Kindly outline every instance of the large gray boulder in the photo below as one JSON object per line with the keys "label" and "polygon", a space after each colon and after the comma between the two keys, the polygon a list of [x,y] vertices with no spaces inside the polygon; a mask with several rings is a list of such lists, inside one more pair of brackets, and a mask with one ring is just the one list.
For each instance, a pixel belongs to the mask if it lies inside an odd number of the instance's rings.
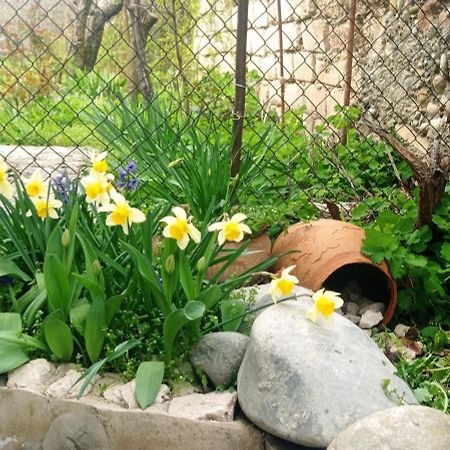
{"label": "large gray boulder", "polygon": [[[264,307],[267,306],[267,308],[274,304],[271,294],[271,287],[270,282],[266,284],[264,284],[247,287],[242,288],[233,292],[233,295],[237,298],[241,298],[246,301],[248,313],[244,318],[239,329],[239,332],[249,335],[253,324],[257,317],[265,310]],[[311,301],[312,299],[313,291],[307,288],[301,286],[295,285],[290,296],[296,295],[298,300],[304,300]]]}
{"label": "large gray boulder", "polygon": [[397,450],[439,450],[450,449],[450,416],[435,409],[422,406],[413,405],[393,408],[376,413],[357,422],[339,434],[329,446],[327,450],[378,450],[382,449]]}
{"label": "large gray boulder", "polygon": [[[314,324],[305,318],[305,312],[313,305],[308,300],[301,300],[274,305],[261,314],[254,323],[248,347],[238,375],[238,397],[240,405],[246,416],[258,426],[276,436],[305,446],[326,447],[338,433],[357,421],[376,412],[397,405],[400,398],[409,403],[416,403],[414,395],[405,382],[394,375],[395,368],[371,339],[358,327],[343,317],[333,313],[331,322]],[[384,380],[390,380],[388,388],[391,395],[387,395],[383,387]]]}
{"label": "large gray boulder", "polygon": [[191,362],[193,366],[201,368],[215,385],[227,385],[234,381],[236,377],[247,347],[248,341],[248,336],[234,332],[216,332],[205,335],[194,347],[191,353]]}

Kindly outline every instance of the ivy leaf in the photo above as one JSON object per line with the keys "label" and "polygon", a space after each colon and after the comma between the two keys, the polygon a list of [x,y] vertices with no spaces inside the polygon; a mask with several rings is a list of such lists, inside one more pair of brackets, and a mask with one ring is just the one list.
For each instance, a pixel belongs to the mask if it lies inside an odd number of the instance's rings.
{"label": "ivy leaf", "polygon": [[441,247],[440,252],[440,253],[443,258],[448,262],[450,262],[450,243],[445,242]]}
{"label": "ivy leaf", "polygon": [[432,394],[430,393],[428,389],[424,387],[422,387],[414,389],[414,394],[416,398],[419,403],[426,403],[430,402],[433,398]]}
{"label": "ivy leaf", "polygon": [[408,257],[405,262],[409,267],[414,269],[417,268],[423,268],[427,266],[428,262],[427,258],[423,256],[419,255],[409,254]]}
{"label": "ivy leaf", "polygon": [[399,242],[397,238],[391,234],[385,233],[372,228],[366,230],[366,236],[363,242],[363,252],[368,256],[376,263],[381,263],[384,259],[391,260],[394,253],[399,248]]}

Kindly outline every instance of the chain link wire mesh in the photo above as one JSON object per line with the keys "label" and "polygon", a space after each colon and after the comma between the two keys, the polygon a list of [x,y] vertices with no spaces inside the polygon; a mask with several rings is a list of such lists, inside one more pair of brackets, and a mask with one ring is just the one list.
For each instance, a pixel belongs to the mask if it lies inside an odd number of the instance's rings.
{"label": "chain link wire mesh", "polygon": [[[450,98],[448,59],[450,24],[449,2],[442,0],[337,0],[250,0],[248,13],[246,111],[244,125],[244,155],[251,156],[253,164],[246,178],[246,193],[255,207],[290,203],[292,220],[330,214],[335,217],[370,214],[370,210],[386,206],[398,210],[414,196],[415,183],[409,166],[393,148],[375,136],[374,129],[391,133],[419,159],[432,158],[437,140],[444,148],[441,152],[447,160],[448,117]],[[203,141],[219,140],[221,144],[231,142],[234,104],[238,2],[231,0],[197,0],[185,3],[179,0],[0,0],[0,155],[21,174],[28,174],[38,165],[50,176],[64,168],[75,174],[92,149],[112,149],[118,168],[140,159],[143,152],[166,154],[170,165],[171,147],[182,142],[191,124],[185,117],[195,115],[198,145],[186,145],[186,152],[195,152]],[[138,174],[148,181],[152,158],[146,157]],[[153,171],[156,177],[149,189],[164,183],[164,171]],[[151,100],[157,106],[150,111],[145,100]],[[356,15],[352,17],[352,3],[356,4]],[[346,88],[351,102],[346,106]]]}

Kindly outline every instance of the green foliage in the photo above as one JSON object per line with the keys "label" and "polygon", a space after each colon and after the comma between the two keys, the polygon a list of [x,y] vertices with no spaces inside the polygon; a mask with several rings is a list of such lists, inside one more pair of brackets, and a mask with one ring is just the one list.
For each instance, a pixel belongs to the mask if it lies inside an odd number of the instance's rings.
{"label": "green foliage", "polygon": [[448,313],[450,309],[447,293],[448,289],[448,278],[450,260],[448,251],[450,239],[448,227],[448,219],[450,215],[450,199],[447,193],[442,203],[437,209],[433,219],[436,226],[431,229],[427,226],[416,230],[417,208],[415,202],[410,203],[412,207],[404,209],[403,215],[387,210],[380,213],[374,222],[366,227],[366,236],[363,247],[363,252],[377,263],[387,260],[392,274],[399,284],[399,292],[398,303],[401,314],[414,315],[415,319],[421,323],[425,323],[430,320],[449,325]]}

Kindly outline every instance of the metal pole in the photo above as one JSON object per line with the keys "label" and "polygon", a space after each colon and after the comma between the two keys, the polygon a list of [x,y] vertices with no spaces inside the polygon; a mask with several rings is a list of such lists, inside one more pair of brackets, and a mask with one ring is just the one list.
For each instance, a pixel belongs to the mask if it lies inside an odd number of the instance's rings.
{"label": "metal pole", "polygon": [[[348,107],[350,103],[352,76],[353,67],[354,51],[355,26],[356,10],[356,0],[350,0],[348,15],[349,26],[348,31],[347,50],[346,71],[344,81],[345,86],[344,93],[344,97],[343,106]],[[347,139],[347,129],[344,129],[341,139],[341,143],[345,146]]]}
{"label": "metal pole", "polygon": [[234,178],[239,174],[242,142],[243,127],[245,111],[246,83],[246,68],[247,46],[248,9],[248,0],[239,0],[238,7],[237,39],[236,46],[235,88],[235,107],[233,115],[233,135],[234,139],[232,151],[232,157],[231,176]]}

